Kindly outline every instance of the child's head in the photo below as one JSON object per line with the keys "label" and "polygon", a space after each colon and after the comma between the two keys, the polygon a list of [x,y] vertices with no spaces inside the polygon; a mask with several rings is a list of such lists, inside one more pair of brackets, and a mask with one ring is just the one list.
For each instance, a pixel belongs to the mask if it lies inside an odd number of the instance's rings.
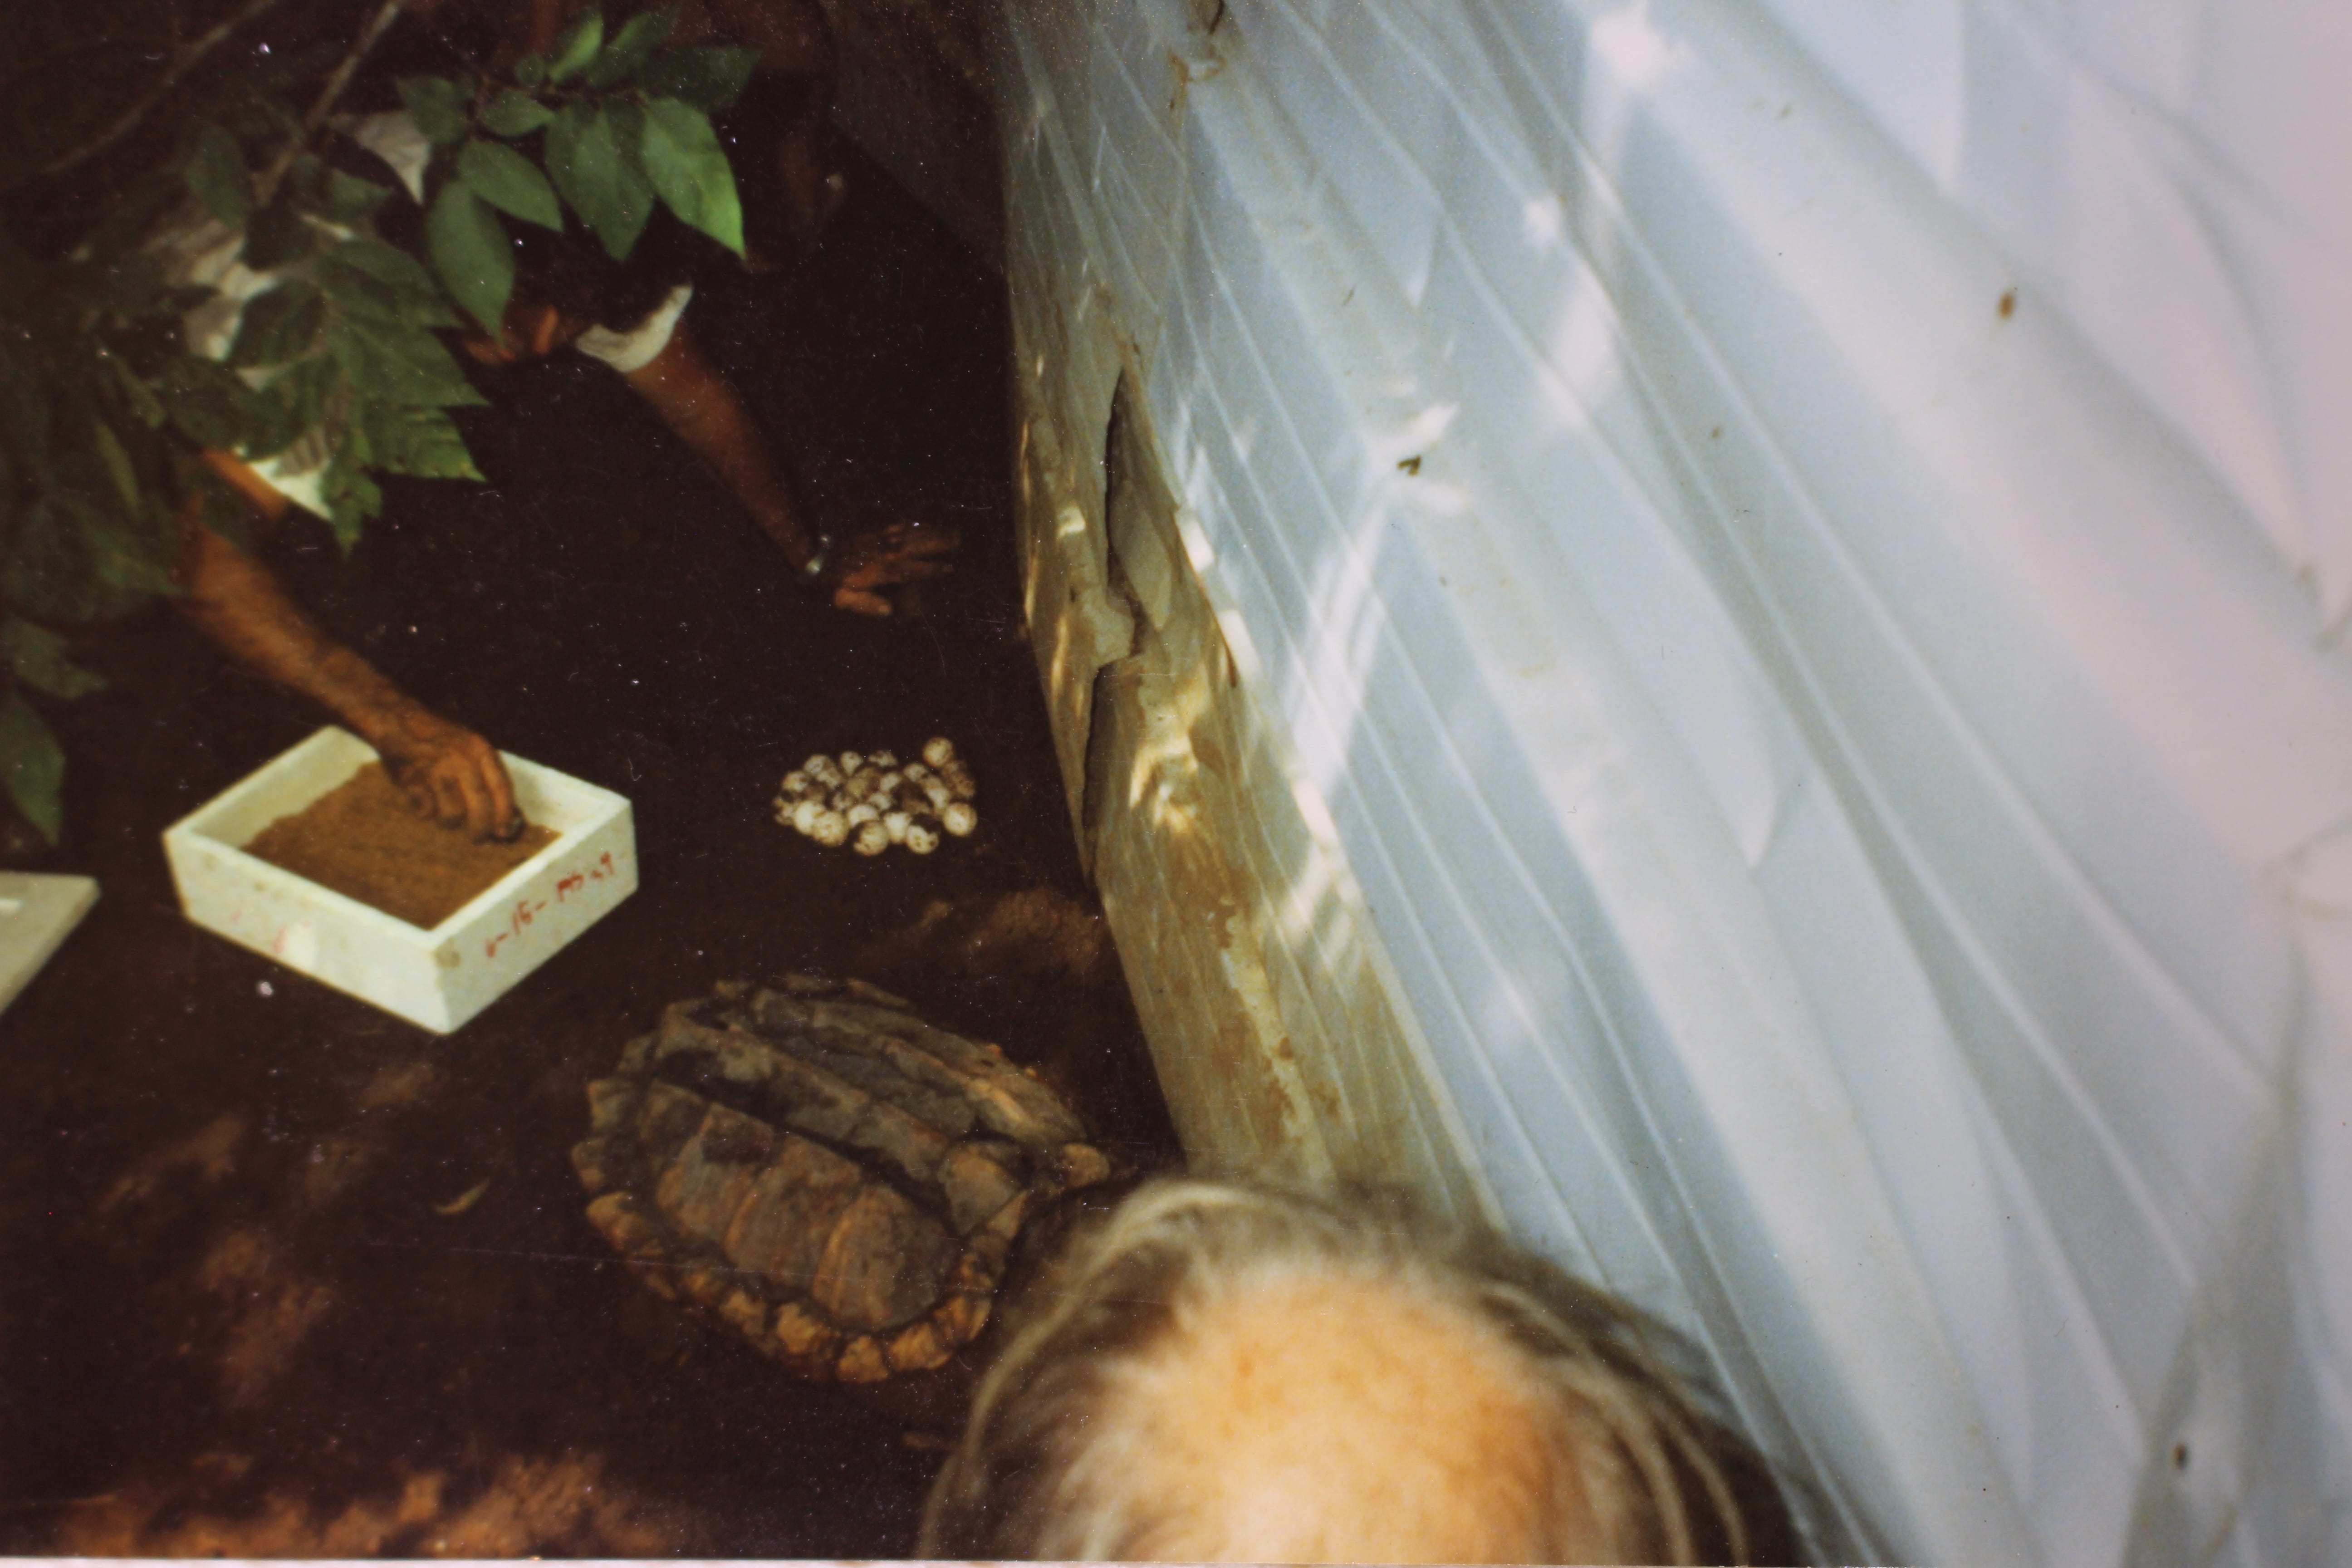
{"label": "child's head", "polygon": [[1207,1183],[1173,1182],[1143,1188],[1039,1279],[1029,1295],[1030,1315],[982,1385],[965,1439],[934,1490],[923,1533],[926,1552],[963,1556],[1287,1561],[1711,1561],[1793,1551],[1787,1515],[1760,1458],[1697,1405],[1649,1352],[1654,1331],[1628,1308],[1530,1262],[1437,1233],[1385,1199],[1340,1205]]}

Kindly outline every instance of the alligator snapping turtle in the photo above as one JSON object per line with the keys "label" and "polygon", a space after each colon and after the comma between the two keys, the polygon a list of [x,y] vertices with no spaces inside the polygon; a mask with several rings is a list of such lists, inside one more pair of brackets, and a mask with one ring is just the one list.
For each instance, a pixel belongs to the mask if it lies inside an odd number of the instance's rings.
{"label": "alligator snapping turtle", "polygon": [[651,1289],[697,1309],[801,1376],[862,1383],[937,1368],[981,1331],[1021,1226],[1045,1199],[1108,1179],[1114,1170],[1068,1107],[994,1047],[925,1025],[902,1000],[865,984],[790,976],[780,991],[724,983],[711,997],[670,1006],[655,1032],[629,1043],[614,1075],[589,1085],[593,1134],[572,1151],[592,1222]]}

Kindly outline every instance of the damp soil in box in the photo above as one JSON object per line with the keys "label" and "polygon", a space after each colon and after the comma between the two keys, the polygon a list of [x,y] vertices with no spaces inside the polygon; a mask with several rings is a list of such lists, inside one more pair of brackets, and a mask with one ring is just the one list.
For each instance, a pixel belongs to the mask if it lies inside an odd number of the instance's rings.
{"label": "damp soil in box", "polygon": [[346,782],[299,812],[276,820],[245,847],[247,854],[429,931],[558,838],[553,829],[529,825],[509,842],[478,842],[417,815],[381,763],[370,763]]}

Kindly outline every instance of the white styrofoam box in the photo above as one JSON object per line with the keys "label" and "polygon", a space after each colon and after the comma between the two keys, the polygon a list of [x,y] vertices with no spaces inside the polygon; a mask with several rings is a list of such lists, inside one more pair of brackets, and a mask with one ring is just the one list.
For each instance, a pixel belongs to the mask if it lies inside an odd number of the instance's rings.
{"label": "white styrofoam box", "polygon": [[631,803],[620,795],[502,752],[519,806],[528,820],[558,832],[554,841],[429,931],[246,854],[243,847],[272,822],[300,810],[343,783],[376,756],[371,747],[333,726],[317,732],[169,828],[163,837],[184,911],[192,921],[428,1029],[445,1033],[461,1026],[635,891],[637,871]]}
{"label": "white styrofoam box", "polygon": [[80,876],[0,872],[0,1009],[5,1009],[58,948],[94,903],[100,891],[94,879]]}

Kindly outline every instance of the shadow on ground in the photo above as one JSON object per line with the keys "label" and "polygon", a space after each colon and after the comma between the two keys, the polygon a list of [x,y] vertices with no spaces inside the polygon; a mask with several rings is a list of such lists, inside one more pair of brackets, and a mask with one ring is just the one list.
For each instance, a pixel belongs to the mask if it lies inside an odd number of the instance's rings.
{"label": "shadow on ground", "polygon": [[[114,690],[57,712],[71,754],[70,844],[46,864],[100,878],[100,907],[0,1025],[0,1552],[872,1556],[906,1552],[944,1419],[795,1382],[732,1343],[688,1328],[629,1279],[586,1223],[566,1155],[585,1127],[584,1087],[668,1001],[793,970],[863,974],[1038,1068],[1124,1154],[1150,1166],[1174,1149],[1101,921],[1076,865],[1016,604],[1006,488],[1003,310],[998,287],[868,167],[854,198],[817,258],[795,274],[705,286],[691,319],[793,459],[817,518],[835,531],[914,516],[964,531],[961,574],[929,593],[922,618],[868,626],[804,601],[766,541],[601,367],[567,360],[506,373],[467,431],[488,487],[406,485],[349,569],[319,533],[278,541],[278,560],[309,602],[417,694],[514,752],[623,792],[635,801],[644,884],[636,897],[462,1031],[436,1039],[183,923],[157,841],[163,827],[309,731],[313,717],[232,670],[167,613],[87,641]],[[932,732],[953,735],[981,783],[982,832],[928,858],[823,851],[769,819],[777,776],[813,750],[913,748]]]}

